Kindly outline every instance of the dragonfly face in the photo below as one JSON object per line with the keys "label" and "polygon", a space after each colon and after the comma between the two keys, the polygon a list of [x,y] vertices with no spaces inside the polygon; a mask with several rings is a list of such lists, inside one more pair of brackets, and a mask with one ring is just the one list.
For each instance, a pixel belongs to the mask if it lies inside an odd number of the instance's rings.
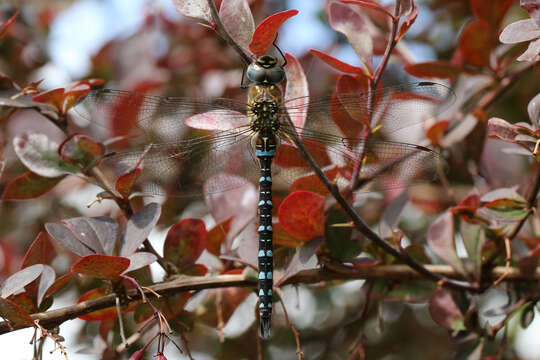
{"label": "dragonfly face", "polygon": [[277,84],[284,80],[285,76],[285,72],[282,66],[280,65],[275,57],[267,55],[263,55],[265,56],[258,57],[256,61],[248,66],[246,74],[249,80],[254,83],[267,84]]}

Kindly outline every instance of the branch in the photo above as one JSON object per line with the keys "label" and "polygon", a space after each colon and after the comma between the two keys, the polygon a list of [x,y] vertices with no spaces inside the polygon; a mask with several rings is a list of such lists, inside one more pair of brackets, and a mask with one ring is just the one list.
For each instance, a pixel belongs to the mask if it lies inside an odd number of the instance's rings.
{"label": "branch", "polygon": [[[401,280],[424,279],[424,275],[412,269],[406,265],[382,265],[371,267],[360,267],[346,273],[333,272],[326,269],[314,269],[301,271],[286,280],[282,285],[295,284],[312,284],[326,281],[363,279],[370,280],[380,279],[389,280]],[[256,281],[243,275],[219,275],[212,277],[187,277],[157,284],[144,291],[147,296],[153,296],[152,291],[162,295],[173,294],[182,292],[216,288],[237,287],[252,287],[257,285]],[[115,305],[115,293],[100,298],[41,313],[31,314],[32,319],[39,320],[39,324],[45,328],[57,326],[68,320],[74,319],[80,316]],[[506,273],[505,281],[540,281],[540,267],[532,274],[522,274],[518,268],[507,268],[500,266],[491,270],[491,277],[496,278]],[[425,265],[425,269],[432,274],[449,279],[463,280],[463,275],[457,272],[451,267],[447,265]],[[5,321],[0,323],[0,335],[29,326],[19,325]],[[141,293],[135,289],[127,290],[128,302],[133,302],[141,299]]]}

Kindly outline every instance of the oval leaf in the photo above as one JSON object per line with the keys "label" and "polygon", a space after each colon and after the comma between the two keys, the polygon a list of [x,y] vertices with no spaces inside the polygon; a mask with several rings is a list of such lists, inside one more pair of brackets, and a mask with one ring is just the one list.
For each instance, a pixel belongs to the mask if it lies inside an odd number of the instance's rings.
{"label": "oval leaf", "polygon": [[27,168],[33,172],[44,177],[54,178],[59,177],[67,173],[77,172],[79,168],[61,160],[60,156],[57,151],[58,149],[58,144],[50,140],[46,135],[37,133],[26,133],[21,136],[16,136],[13,140],[13,147],[18,157]]}
{"label": "oval leaf", "polygon": [[[287,80],[284,100],[288,109],[289,107],[302,109],[309,102],[309,92],[307,79],[302,67],[297,58],[287,52],[285,56],[287,63],[285,70]],[[290,119],[294,125],[300,128],[304,128],[307,115],[307,111],[290,111]]]}
{"label": "oval leaf", "polygon": [[288,10],[271,15],[260,23],[255,30],[253,37],[249,45],[249,49],[254,55],[259,56],[264,55],[270,45],[272,44],[276,37],[277,33],[283,22],[289,18],[298,14],[298,10]]}
{"label": "oval leaf", "polygon": [[117,280],[122,273],[130,266],[130,259],[123,257],[111,256],[100,254],[91,254],[93,255],[88,255],[78,260],[72,267],[72,271],[78,273],[98,278],[104,278],[112,280]]}
{"label": "oval leaf", "polygon": [[[112,319],[116,319],[117,315],[116,307],[113,306],[96,311],[80,316],[79,318],[86,321],[100,321]],[[100,298],[109,294],[105,289],[101,288],[97,288],[89,291],[84,294],[78,299],[77,304],[85,301],[92,300]]]}
{"label": "oval leaf", "polygon": [[220,19],[223,25],[231,37],[243,48],[247,49],[252,38],[255,26],[252,14],[247,1],[245,0],[223,0],[220,7],[219,14]]}
{"label": "oval leaf", "polygon": [[172,1],[177,11],[187,17],[212,23],[212,18],[210,9],[206,0],[174,0]]}
{"label": "oval leaf", "polygon": [[278,214],[279,222],[284,229],[292,235],[301,240],[310,240],[317,236],[324,235],[324,211],[325,197],[308,191],[296,191],[285,198],[279,207]]}
{"label": "oval leaf", "polygon": [[48,234],[43,231],[41,231],[31,245],[26,253],[22,263],[21,268],[25,268],[32,265],[37,264],[50,264],[56,256],[56,252],[50,238],[49,238]]}
{"label": "oval leaf", "polygon": [[329,21],[332,28],[346,36],[351,46],[363,64],[366,70],[371,73],[372,67],[373,43],[371,25],[368,18],[363,14],[349,6],[339,2],[331,2],[328,6]]}
{"label": "oval leaf", "polygon": [[75,235],[69,228],[62,224],[50,223],[45,224],[45,228],[49,234],[53,238],[72,252],[77,255],[82,257],[87,255],[94,254],[93,250],[79,240]]}
{"label": "oval leaf", "polygon": [[127,224],[123,239],[122,247],[120,253],[121,256],[128,256],[134,253],[149,235],[159,219],[161,212],[161,208],[159,204],[155,203],[150,203],[131,217]]}
{"label": "oval leaf", "polygon": [[34,322],[30,315],[26,312],[20,307],[16,304],[10,300],[2,298],[0,298],[0,316],[4,318],[17,325],[26,326],[33,326]]}
{"label": "oval leaf", "polygon": [[198,219],[184,219],[176,224],[168,231],[163,250],[164,258],[176,265],[180,270],[185,268],[194,264],[206,247],[208,235],[203,221]]}
{"label": "oval leaf", "polygon": [[2,194],[2,200],[26,200],[36,198],[52,190],[63,178],[64,176],[53,178],[44,177],[32,172],[25,172],[13,180],[7,185]]}
{"label": "oval leaf", "polygon": [[127,273],[138,269],[151,264],[155,262],[157,258],[154,254],[147,252],[137,252],[133,254],[132,254],[127,257],[130,261],[129,267],[123,273]]}
{"label": "oval leaf", "polygon": [[440,257],[459,272],[464,273],[462,264],[456,252],[454,232],[454,221],[453,216],[450,212],[446,212],[434,221],[429,228],[427,234],[427,242],[431,249]]}
{"label": "oval leaf", "polygon": [[465,330],[464,321],[464,317],[455,303],[450,293],[444,289],[438,289],[433,292],[429,302],[429,311],[432,318],[437,324],[450,330]]}
{"label": "oval leaf", "polygon": [[43,269],[43,264],[37,264],[25,268],[9,276],[3,284],[0,293],[0,297],[6,298],[11,295],[21,290],[27,285],[36,279],[42,273]]}

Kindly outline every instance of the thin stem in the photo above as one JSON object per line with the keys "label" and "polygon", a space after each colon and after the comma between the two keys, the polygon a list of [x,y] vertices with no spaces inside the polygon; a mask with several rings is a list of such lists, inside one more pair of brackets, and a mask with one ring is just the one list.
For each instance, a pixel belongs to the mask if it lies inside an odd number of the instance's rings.
{"label": "thin stem", "polygon": [[[352,220],[358,230],[375,244],[394,257],[402,261],[421,274],[434,281],[439,282],[441,286],[445,286],[450,288],[476,291],[480,290],[474,285],[461,282],[457,282],[439,275],[431,272],[425,267],[406,254],[397,250],[381,238],[367,226],[345,199],[339,191],[339,189],[330,182],[326,175],[320,168],[299,139],[296,134],[292,133],[290,135],[291,139],[297,147],[302,156],[308,163],[319,178],[347,214]],[[290,118],[285,116],[291,127],[292,125]]]}
{"label": "thin stem", "polygon": [[282,293],[280,289],[276,288],[276,292],[278,296],[280,303],[284,312],[285,320],[288,325],[293,333],[295,337],[297,348],[296,355],[297,353],[298,359],[298,360],[302,360],[304,355],[301,349],[300,336],[298,332],[290,320],[284,303],[282,297]]}

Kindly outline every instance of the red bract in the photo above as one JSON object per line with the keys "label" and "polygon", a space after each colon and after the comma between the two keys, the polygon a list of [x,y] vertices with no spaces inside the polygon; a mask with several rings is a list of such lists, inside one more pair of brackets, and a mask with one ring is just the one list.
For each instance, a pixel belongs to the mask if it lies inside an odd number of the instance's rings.
{"label": "red bract", "polygon": [[249,49],[254,55],[259,56],[264,55],[268,48],[275,39],[279,29],[283,23],[285,21],[289,18],[298,14],[298,10],[288,10],[271,15],[260,23],[255,30],[251,41],[249,45]]}
{"label": "red bract", "polygon": [[284,229],[292,235],[301,240],[307,241],[324,234],[324,209],[325,197],[308,191],[296,191],[283,200],[279,208],[278,213],[279,222]]}

